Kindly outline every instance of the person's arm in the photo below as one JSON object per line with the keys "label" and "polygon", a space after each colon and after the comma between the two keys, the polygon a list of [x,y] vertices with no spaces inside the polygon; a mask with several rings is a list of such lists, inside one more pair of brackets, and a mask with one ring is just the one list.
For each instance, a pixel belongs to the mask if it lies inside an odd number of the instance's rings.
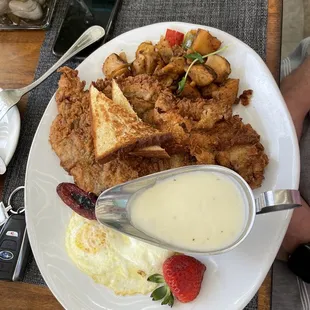
{"label": "person's arm", "polygon": [[[293,120],[298,138],[300,139],[302,133],[303,123],[306,116],[310,109],[310,57],[308,57],[299,68],[294,71],[288,76],[281,81],[281,91]],[[303,206],[294,210],[293,215],[279,253],[278,258],[282,259],[286,259],[288,255],[294,251],[299,244],[310,242],[310,208],[307,203],[303,200]]]}
{"label": "person's arm", "polygon": [[298,138],[299,140],[301,136],[303,123],[306,116],[310,109],[310,56],[302,63],[302,65],[295,70],[289,75],[282,80],[281,85],[281,91],[286,103],[294,123]]}

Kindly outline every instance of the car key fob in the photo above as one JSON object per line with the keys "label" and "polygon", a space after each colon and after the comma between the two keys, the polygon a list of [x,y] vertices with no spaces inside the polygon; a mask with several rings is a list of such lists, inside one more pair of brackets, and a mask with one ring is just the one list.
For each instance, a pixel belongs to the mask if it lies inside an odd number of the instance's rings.
{"label": "car key fob", "polygon": [[30,249],[28,237],[26,229],[25,214],[12,214],[8,219],[2,228],[0,234],[0,280],[13,281],[17,281],[22,279],[23,277]]}

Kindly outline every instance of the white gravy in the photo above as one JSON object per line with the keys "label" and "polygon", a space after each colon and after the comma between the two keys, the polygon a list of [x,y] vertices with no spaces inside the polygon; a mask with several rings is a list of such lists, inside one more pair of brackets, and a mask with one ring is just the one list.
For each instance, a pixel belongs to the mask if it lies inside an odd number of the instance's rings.
{"label": "white gravy", "polygon": [[151,236],[166,242],[170,244],[190,250],[203,251],[210,251],[224,248],[232,244],[240,235],[243,231],[247,215],[245,199],[241,188],[236,182],[227,176],[219,173],[209,172],[188,172],[158,182],[153,186],[136,193],[129,202],[130,206],[131,221],[136,228]]}

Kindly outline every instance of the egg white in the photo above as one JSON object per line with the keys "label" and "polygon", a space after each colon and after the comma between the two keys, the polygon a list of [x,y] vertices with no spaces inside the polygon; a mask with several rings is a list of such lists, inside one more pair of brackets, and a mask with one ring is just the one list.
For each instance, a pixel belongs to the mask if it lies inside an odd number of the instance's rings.
{"label": "egg white", "polygon": [[147,277],[155,273],[162,273],[162,265],[165,260],[173,254],[173,252],[150,245],[132,238],[101,225],[97,222],[88,220],[74,213],[70,220],[66,233],[66,249],[69,256],[81,271],[92,277],[95,282],[102,284],[110,288],[118,295],[123,295],[146,294],[156,288],[156,284],[147,281]]}

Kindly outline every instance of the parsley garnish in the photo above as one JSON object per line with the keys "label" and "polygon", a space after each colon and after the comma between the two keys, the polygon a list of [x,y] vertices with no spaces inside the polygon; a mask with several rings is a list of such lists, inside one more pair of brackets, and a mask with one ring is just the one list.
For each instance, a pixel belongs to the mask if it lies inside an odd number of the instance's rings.
{"label": "parsley garnish", "polygon": [[191,64],[189,66],[184,77],[179,81],[178,85],[178,89],[177,91],[179,95],[184,89],[186,82],[188,74],[193,65],[198,61],[201,63],[205,62],[204,61],[203,59],[207,58],[209,56],[217,54],[223,51],[229,47],[227,46],[225,46],[220,49],[216,51],[202,56],[200,53],[196,52],[190,54],[185,56],[186,58],[191,59],[193,60]]}
{"label": "parsley garnish", "polygon": [[196,52],[189,54],[184,57],[192,60],[198,59],[197,60],[201,63],[203,63],[204,62],[203,57],[200,53]]}

